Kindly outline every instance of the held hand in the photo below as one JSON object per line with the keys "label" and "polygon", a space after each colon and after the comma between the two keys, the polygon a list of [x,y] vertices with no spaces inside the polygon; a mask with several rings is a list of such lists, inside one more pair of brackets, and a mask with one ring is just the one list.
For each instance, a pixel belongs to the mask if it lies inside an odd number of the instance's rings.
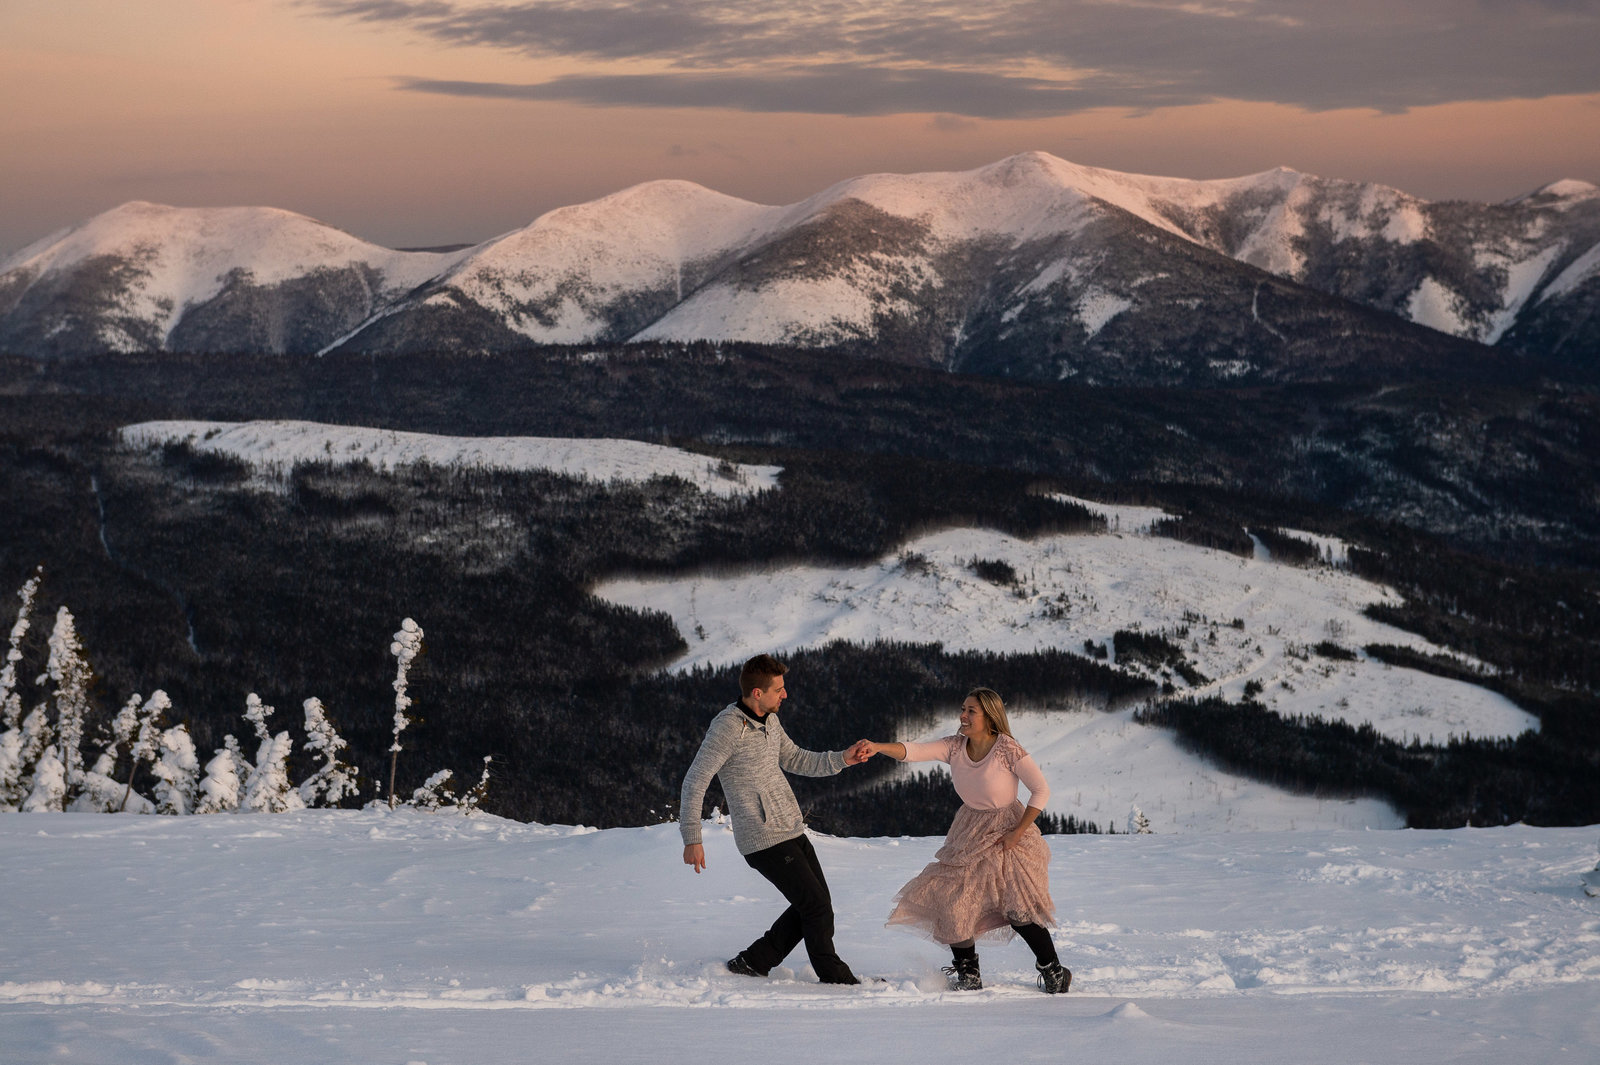
{"label": "held hand", "polygon": [[707,865],[703,844],[691,844],[684,847],[683,860],[685,864],[693,866],[697,876]]}
{"label": "held hand", "polygon": [[857,765],[869,760],[876,752],[873,744],[865,740],[860,740],[845,752],[845,761],[847,765]]}

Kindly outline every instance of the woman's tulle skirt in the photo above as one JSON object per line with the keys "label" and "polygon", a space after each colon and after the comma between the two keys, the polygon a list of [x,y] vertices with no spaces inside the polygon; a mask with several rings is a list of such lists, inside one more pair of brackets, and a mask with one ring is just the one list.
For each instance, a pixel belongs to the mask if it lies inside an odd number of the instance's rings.
{"label": "woman's tulle skirt", "polygon": [[887,925],[906,925],[937,942],[948,944],[981,937],[1008,939],[1015,935],[1010,925],[1033,923],[1050,928],[1056,922],[1048,882],[1049,849],[1037,827],[1031,825],[1017,846],[1008,853],[1001,845],[1002,837],[1014,827],[1025,809],[1019,800],[1009,808],[982,811],[962,804],[935,859],[897,893]]}

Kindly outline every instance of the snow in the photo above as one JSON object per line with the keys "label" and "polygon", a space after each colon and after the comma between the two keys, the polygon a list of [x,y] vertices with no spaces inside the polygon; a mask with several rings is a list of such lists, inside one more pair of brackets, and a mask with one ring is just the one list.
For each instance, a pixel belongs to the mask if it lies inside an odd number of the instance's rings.
{"label": "snow", "polygon": [[683,865],[676,825],[600,831],[413,811],[370,810],[177,818],[70,814],[0,816],[0,859],[8,899],[0,914],[0,1041],[8,1061],[292,1063],[313,1060],[492,1064],[534,1061],[637,1063],[688,1060],[861,1060],[896,1065],[981,1056],[1023,1061],[1074,1058],[1158,1065],[1176,1061],[1494,1063],[1589,1062],[1600,1039],[1600,911],[1578,879],[1594,862],[1595,828],[1052,837],[1051,884],[1062,922],[1053,935],[1075,979],[1070,995],[1047,997],[1034,990],[1031,959],[1020,944],[982,945],[984,991],[944,991],[941,949],[882,923],[894,891],[930,858],[938,839],[814,839],[836,903],[839,952],[860,973],[883,978],[856,988],[817,985],[800,950],[768,980],[732,976],[720,964],[763,930],[781,907],[775,892],[738,858],[726,828],[707,824],[708,869],[697,877]]}
{"label": "snow", "polygon": [[1575,290],[1581,285],[1600,274],[1600,243],[1596,243],[1566,268],[1544,289],[1539,298],[1540,304],[1548,299],[1563,296]]}
{"label": "snow", "polygon": [[1454,336],[1470,336],[1474,333],[1472,326],[1462,319],[1459,308],[1461,304],[1460,298],[1440,281],[1432,277],[1425,277],[1407,299],[1405,307],[1405,316],[1414,322]]}
{"label": "snow", "polygon": [[1155,522],[1175,516],[1162,508],[1132,505],[1107,504],[1088,500],[1057,492],[1051,498],[1083,507],[1104,518],[1110,532],[1137,533],[1147,533]]}
{"label": "snow", "polygon": [[1132,301],[1124,297],[1109,293],[1097,288],[1090,288],[1080,298],[1077,303],[1078,316],[1089,338],[1097,335],[1111,319],[1132,307]]}
{"label": "snow", "polygon": [[239,423],[196,421],[155,421],[126,426],[119,433],[128,447],[151,449],[182,441],[200,452],[224,454],[246,461],[260,470],[284,474],[300,463],[331,462],[337,464],[369,463],[380,471],[423,462],[438,466],[460,466],[507,470],[546,470],[574,477],[617,482],[643,482],[655,477],[678,477],[711,494],[725,497],[762,491],[775,486],[780,466],[731,465],[725,476],[716,459],[675,448],[630,440],[521,437],[458,437],[299,421],[258,421]]}
{"label": "snow", "polygon": [[781,279],[769,282],[757,290],[721,285],[705,288],[633,337],[632,342],[690,340],[707,337],[753,343],[780,344],[812,334],[828,341],[862,335],[871,329],[875,313],[893,310],[892,305],[880,306],[873,298],[870,278],[835,276],[812,279]]}
{"label": "snow", "polygon": [[1492,345],[1498,343],[1506,331],[1513,326],[1531,295],[1553,264],[1565,249],[1565,243],[1558,241],[1525,258],[1516,259],[1491,249],[1482,248],[1476,249],[1475,259],[1478,266],[1501,266],[1506,272],[1506,282],[1499,310],[1493,313],[1476,337],[1481,342]]}
{"label": "snow", "polygon": [[[691,646],[671,669],[735,662],[762,651],[781,653],[837,640],[939,642],[949,651],[1024,652],[1053,647],[1081,653],[1086,641],[1108,645],[1117,629],[1188,633],[1175,638],[1207,681],[1189,692],[1240,700],[1248,683],[1261,684],[1260,702],[1279,713],[1367,724],[1397,741],[1445,742],[1450,736],[1511,737],[1539,726],[1536,718],[1484,687],[1372,661],[1359,649],[1372,643],[1397,644],[1433,654],[1445,651],[1419,637],[1365,617],[1367,603],[1400,601],[1392,591],[1335,568],[1302,568],[1236,556],[1163,538],[1130,534],[1161,515],[1152,508],[1105,508],[1123,534],[1050,536],[1027,541],[989,530],[956,528],[924,536],[903,546],[926,563],[909,569],[895,556],[853,567],[804,565],[602,582],[593,593],[616,603],[668,613]],[[1392,827],[1399,817],[1383,803],[1342,804],[1286,795],[1216,769],[1177,748],[1169,733],[1132,723],[1130,708],[1110,715],[1072,705],[1046,713],[1018,713],[1017,737],[1038,759],[1056,791],[1055,812],[1120,823],[1132,794],[1162,830],[1252,830],[1297,826]],[[1020,576],[1020,589],[989,584],[967,568],[973,558],[1004,560]],[[927,707],[927,720],[910,735],[874,739],[927,739],[953,731],[954,692],[950,707]],[[1327,640],[1356,653],[1355,661],[1327,660],[1308,649]]]}

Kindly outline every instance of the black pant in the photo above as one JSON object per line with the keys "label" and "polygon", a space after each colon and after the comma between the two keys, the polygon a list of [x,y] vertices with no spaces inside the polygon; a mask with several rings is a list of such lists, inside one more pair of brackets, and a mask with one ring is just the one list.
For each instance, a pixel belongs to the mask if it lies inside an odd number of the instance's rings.
{"label": "black pant", "polygon": [[830,892],[814,849],[808,838],[801,836],[745,856],[747,863],[776,887],[790,904],[767,931],[743,952],[747,961],[763,974],[780,963],[803,939],[812,965],[820,981],[826,983],[857,983],[856,979],[847,965],[838,957],[833,946],[834,920]]}

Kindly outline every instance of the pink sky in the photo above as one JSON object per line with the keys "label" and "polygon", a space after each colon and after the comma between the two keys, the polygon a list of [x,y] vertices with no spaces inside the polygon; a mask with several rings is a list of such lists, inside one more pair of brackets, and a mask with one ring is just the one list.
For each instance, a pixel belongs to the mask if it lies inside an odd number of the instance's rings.
{"label": "pink sky", "polygon": [[683,178],[762,203],[790,203],[861,172],[967,169],[1031,148],[1108,169],[1196,178],[1231,177],[1282,165],[1326,176],[1385,183],[1430,199],[1502,200],[1564,177],[1600,183],[1600,20],[1589,0],[1349,0],[1219,0],[1208,4],[1145,0],[1008,0],[973,10],[932,0],[869,5],[836,0],[795,7],[750,0],[614,0],[610,5],[544,0],[5,0],[0,22],[0,255],[132,198],[178,205],[264,204],[299,211],[391,247],[478,241],[526,224],[543,211],[655,178]]}

